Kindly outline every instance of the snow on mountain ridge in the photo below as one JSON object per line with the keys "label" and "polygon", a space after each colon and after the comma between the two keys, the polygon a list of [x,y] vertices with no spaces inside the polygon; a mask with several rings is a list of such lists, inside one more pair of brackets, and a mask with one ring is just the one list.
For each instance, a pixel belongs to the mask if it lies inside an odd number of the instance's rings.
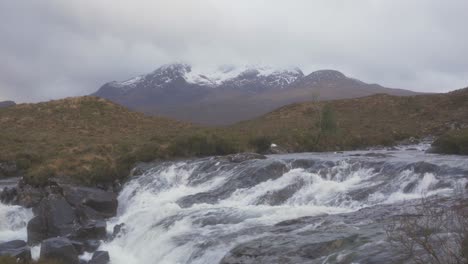
{"label": "snow on mountain ridge", "polygon": [[281,88],[294,82],[305,75],[299,68],[284,69],[260,65],[247,65],[239,66],[227,65],[211,68],[192,67],[191,65],[180,63],[174,64],[167,64],[146,75],[142,75],[120,82],[110,82],[112,86],[120,89],[126,91],[136,88],[140,83],[148,83],[156,87],[163,85],[172,81],[176,78],[183,78],[188,83],[215,88],[220,86],[227,82],[241,82],[237,85],[242,85],[242,80],[247,79],[258,78],[260,82],[264,84],[277,85]]}
{"label": "snow on mountain ridge", "polygon": [[218,86],[228,81],[231,81],[237,78],[241,78],[245,76],[270,77],[272,79],[278,79],[271,81],[280,84],[288,83],[289,84],[293,82],[304,75],[301,70],[297,68],[291,69],[279,69],[267,66],[250,65],[238,66],[240,67],[230,66],[223,66],[212,69],[205,69],[195,68],[186,74],[185,78],[187,82],[203,85],[214,86]]}

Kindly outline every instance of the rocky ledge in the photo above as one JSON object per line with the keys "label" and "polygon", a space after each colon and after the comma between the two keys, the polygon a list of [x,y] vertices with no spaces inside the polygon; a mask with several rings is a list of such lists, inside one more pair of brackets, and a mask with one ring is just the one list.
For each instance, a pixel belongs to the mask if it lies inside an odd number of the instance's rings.
{"label": "rocky ledge", "polygon": [[[2,203],[17,205],[33,209],[34,217],[27,223],[27,241],[16,240],[0,244],[0,256],[10,256],[16,258],[17,262],[26,263],[31,260],[31,246],[41,245],[40,258],[49,259],[56,259],[68,264],[81,264],[85,263],[94,264],[104,264],[109,263],[109,253],[102,251],[97,251],[101,243],[109,238],[107,232],[106,220],[116,215],[118,203],[115,191],[96,188],[85,187],[51,181],[45,186],[40,188],[25,184],[21,180],[16,186],[4,188],[0,193],[0,199]],[[93,253],[91,260],[87,262],[79,259],[79,255],[86,253]]]}

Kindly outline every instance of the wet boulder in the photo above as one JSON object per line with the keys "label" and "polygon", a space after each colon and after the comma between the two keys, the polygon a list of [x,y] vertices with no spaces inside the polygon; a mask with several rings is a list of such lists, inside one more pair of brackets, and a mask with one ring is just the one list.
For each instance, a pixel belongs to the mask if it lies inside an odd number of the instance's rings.
{"label": "wet boulder", "polygon": [[61,238],[54,238],[48,239],[42,242],[40,253],[40,257],[46,259],[55,259],[63,262],[69,264],[79,264],[78,253],[72,243],[69,239],[60,237]]}
{"label": "wet boulder", "polygon": [[0,243],[0,256],[8,256],[13,257],[23,262],[27,262],[31,260],[31,253],[30,249],[25,241],[19,240],[15,240],[8,242],[4,243]]}
{"label": "wet boulder", "polygon": [[430,163],[422,161],[414,163],[410,164],[409,164],[402,169],[403,170],[410,170],[414,171],[414,173],[422,174],[427,173],[437,173],[439,172],[441,168],[437,165]]}
{"label": "wet boulder", "polygon": [[96,240],[101,240],[105,239],[107,235],[106,226],[106,222],[102,220],[98,220],[96,221],[92,221],[84,224],[76,229],[71,236],[74,239],[81,241],[93,239]]}
{"label": "wet boulder", "polygon": [[70,186],[63,186],[63,193],[66,199],[69,203],[75,207],[84,206],[88,207],[92,209],[100,214],[104,217],[112,217],[116,215],[117,207],[118,203],[116,193],[110,192],[95,188],[84,187]]}
{"label": "wet boulder", "polygon": [[84,247],[84,251],[89,252],[95,252],[99,247],[101,243],[99,240],[88,240],[83,243]]}
{"label": "wet boulder", "polygon": [[40,242],[48,237],[48,231],[43,219],[41,216],[35,216],[28,222],[27,227],[27,231],[28,243],[31,245],[35,245],[40,243]]}
{"label": "wet boulder", "polygon": [[90,264],[106,264],[110,263],[110,259],[109,254],[107,251],[96,251],[93,255],[91,260],[87,263]]}
{"label": "wet boulder", "polygon": [[102,220],[106,218],[107,218],[106,215],[99,212],[87,206],[83,205],[77,205],[79,206],[75,207],[75,210],[81,222],[85,222],[98,220]]}
{"label": "wet boulder", "polygon": [[110,239],[114,239],[123,233],[125,233],[125,224],[123,223],[119,224],[118,224],[114,226],[112,236],[111,234]]}
{"label": "wet boulder", "polygon": [[34,187],[30,185],[28,185],[18,184],[17,191],[17,193],[16,204],[27,208],[32,208],[37,207],[45,196],[45,195],[44,191],[39,188]]}
{"label": "wet boulder", "polygon": [[183,197],[177,201],[178,205],[184,208],[191,207],[193,204],[202,203],[214,204],[220,200],[228,198],[233,193],[237,190],[243,188],[249,188],[263,182],[270,180],[274,180],[282,176],[288,169],[287,165],[282,162],[274,160],[266,160],[259,164],[251,164],[243,169],[243,170],[229,178],[223,185],[218,188],[208,192],[203,192]]}
{"label": "wet boulder", "polygon": [[70,240],[70,241],[79,255],[83,254],[85,251],[85,243],[80,241],[74,240],[69,238]]}
{"label": "wet boulder", "polygon": [[277,190],[269,191],[260,197],[258,199],[256,203],[257,204],[267,204],[273,206],[280,205],[284,203],[296,193],[305,183],[302,180],[291,184],[287,186],[282,189]]}
{"label": "wet boulder", "polygon": [[268,263],[322,263],[323,258],[335,253],[335,254],[350,247],[352,248],[356,242],[357,236],[352,236],[321,241],[306,241],[309,238],[301,237],[305,239],[299,241],[297,237],[287,236],[275,236],[258,239],[241,244],[234,248],[221,260],[220,264],[245,264]]}
{"label": "wet boulder", "polygon": [[226,156],[226,159],[231,162],[236,163],[240,163],[248,160],[259,159],[266,159],[267,157],[263,155],[256,153],[240,153],[238,154],[234,154]]}
{"label": "wet boulder", "polygon": [[48,197],[42,200],[40,204],[35,210],[36,216],[29,222],[27,227],[28,235],[28,242],[31,244],[36,244],[46,238],[68,235],[74,231],[78,224],[78,220],[74,210],[61,195],[49,195]]}

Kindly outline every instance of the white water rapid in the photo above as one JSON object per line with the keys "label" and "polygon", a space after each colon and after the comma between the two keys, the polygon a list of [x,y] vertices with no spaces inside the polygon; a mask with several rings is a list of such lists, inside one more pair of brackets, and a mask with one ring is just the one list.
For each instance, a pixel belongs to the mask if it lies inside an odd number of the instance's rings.
{"label": "white water rapid", "polygon": [[[117,224],[125,224],[115,239],[102,245],[100,249],[109,251],[112,264],[182,264],[235,263],[223,259],[235,246],[275,235],[278,231],[275,226],[281,226],[283,221],[315,216],[352,215],[362,208],[381,208],[406,201],[427,196],[452,196],[455,190],[464,190],[467,183],[468,167],[467,157],[443,156],[427,154],[417,149],[412,150],[353,152],[342,153],[274,155],[266,159],[250,160],[234,163],[222,158],[210,158],[181,162],[171,162],[149,165],[143,173],[128,182],[120,194],[118,215],[108,223],[109,231]],[[272,241],[280,248],[295,242],[288,236],[316,230],[315,224],[305,224],[299,228],[281,236],[286,242]],[[343,224],[344,228],[353,227],[359,229],[362,223],[372,223],[374,219],[365,219],[353,224]],[[374,214],[378,217],[386,217],[384,213],[376,209]],[[325,259],[317,263],[331,263]],[[351,232],[343,228],[343,234]]]}

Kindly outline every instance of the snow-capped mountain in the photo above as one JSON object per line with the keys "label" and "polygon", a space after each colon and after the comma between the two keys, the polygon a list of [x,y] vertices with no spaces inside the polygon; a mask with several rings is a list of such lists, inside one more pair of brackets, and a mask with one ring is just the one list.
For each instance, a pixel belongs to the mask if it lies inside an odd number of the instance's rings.
{"label": "snow-capped mountain", "polygon": [[305,76],[299,68],[291,69],[275,69],[271,67],[261,66],[243,66],[241,67],[227,66],[218,67],[214,69],[198,69],[186,64],[171,64],[161,66],[161,67],[149,74],[138,76],[122,82],[118,82],[114,81],[106,84],[106,86],[111,86],[123,92],[127,92],[135,88],[150,87],[155,89],[170,85],[171,83],[185,81],[187,85],[196,85],[217,88],[224,87],[241,88],[251,87],[256,90],[272,88],[284,88],[296,81]]}
{"label": "snow-capped mountain", "polygon": [[416,93],[406,90],[385,88],[375,84],[368,84],[358,80],[346,77],[343,73],[333,70],[322,70],[306,75],[298,68],[280,69],[266,66],[250,65],[238,67],[227,65],[214,68],[199,68],[180,63],[164,65],[149,74],[139,76],[120,82],[113,81],[105,84],[93,95],[109,99],[133,109],[152,114],[160,114],[179,119],[206,124],[226,124],[258,116],[286,104],[309,100],[318,94],[321,99],[334,99],[360,97],[378,93],[386,93],[394,95],[410,95]]}

